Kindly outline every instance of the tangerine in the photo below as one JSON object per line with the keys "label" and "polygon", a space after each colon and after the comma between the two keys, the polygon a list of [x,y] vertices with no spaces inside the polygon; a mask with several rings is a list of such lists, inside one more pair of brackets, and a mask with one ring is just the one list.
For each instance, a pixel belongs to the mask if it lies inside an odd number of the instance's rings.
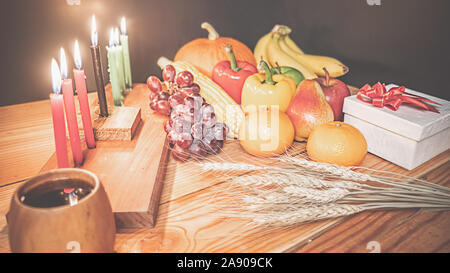
{"label": "tangerine", "polygon": [[344,122],[332,121],[321,125],[314,129],[309,137],[306,148],[309,156],[313,161],[323,162],[332,164],[336,164],[344,166],[350,166],[359,165],[367,153],[367,143],[365,138],[361,132],[356,128]]}

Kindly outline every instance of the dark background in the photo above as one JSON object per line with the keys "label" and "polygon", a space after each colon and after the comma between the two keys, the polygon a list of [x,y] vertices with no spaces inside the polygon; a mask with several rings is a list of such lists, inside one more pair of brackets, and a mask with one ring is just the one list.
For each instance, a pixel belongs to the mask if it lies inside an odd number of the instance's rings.
{"label": "dark background", "polygon": [[95,90],[91,58],[89,50],[91,15],[96,15],[104,66],[106,71],[106,51],[104,47],[107,43],[111,26],[119,26],[122,15],[127,18],[133,77],[134,82],[144,82],[150,74],[161,74],[155,60],[160,56],[173,57],[180,46],[195,38],[208,36],[200,27],[202,21],[209,21],[222,36],[231,36],[245,43],[252,49],[260,37],[271,30],[274,24],[286,24],[293,29],[292,38],[308,53],[336,57],[350,67],[350,73],[341,78],[346,83],[357,86],[378,81],[405,85],[413,89],[449,99],[448,80],[450,73],[450,53],[449,18],[450,0],[381,0],[381,6],[369,6],[366,0],[297,0],[277,1],[255,0],[175,0],[156,1],[152,0],[81,0],[81,6],[69,6],[65,0],[1,0],[0,19],[2,30],[0,46],[1,58],[0,64],[1,106],[48,98],[51,88],[50,68],[51,58],[59,59],[59,48],[63,45],[68,56],[69,70],[73,67],[72,53],[74,40],[79,38],[84,67],[87,74],[89,91]]}

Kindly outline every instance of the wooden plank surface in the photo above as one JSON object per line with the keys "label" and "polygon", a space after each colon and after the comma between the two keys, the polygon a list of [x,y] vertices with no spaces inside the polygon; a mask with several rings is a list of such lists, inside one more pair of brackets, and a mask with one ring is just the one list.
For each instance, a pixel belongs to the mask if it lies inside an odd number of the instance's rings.
{"label": "wooden plank surface", "polygon": [[35,102],[22,104],[11,106],[0,107],[0,186],[26,179],[37,174],[45,163],[55,151],[51,113],[51,108],[49,100]]}
{"label": "wooden plank surface", "polygon": [[[225,219],[214,215],[216,209],[211,202],[216,196],[218,188],[228,184],[228,177],[203,172],[196,166],[196,162],[179,163],[170,158],[167,167],[167,173],[161,198],[157,225],[153,228],[119,229],[116,239],[115,251],[124,252],[232,252],[238,251],[253,252],[285,252],[302,251],[306,252],[327,251],[343,251],[370,252],[365,247],[370,236],[355,237],[359,233],[372,231],[372,235],[387,233],[386,240],[408,242],[395,247],[388,247],[386,241],[380,242],[388,251],[401,252],[422,249],[426,251],[446,251],[450,234],[445,226],[448,213],[441,213],[436,216],[430,216],[432,212],[422,212],[424,216],[433,218],[435,222],[433,233],[421,234],[422,242],[426,240],[433,242],[429,248],[419,247],[409,236],[420,235],[420,226],[427,226],[428,219],[417,218],[417,226],[407,222],[403,225],[417,233],[389,233],[390,224],[398,213],[412,213],[405,211],[379,212],[368,212],[376,214],[381,213],[385,218],[373,217],[373,223],[379,224],[378,228],[368,229],[365,223],[368,216],[364,212],[356,216],[321,221],[288,228],[254,228],[243,220]],[[416,177],[426,177],[437,183],[448,183],[448,173],[441,173],[449,167],[450,151],[446,151],[432,160],[410,172],[373,155],[368,154],[361,166],[406,174]],[[270,164],[270,159],[260,160],[245,154],[236,142],[228,140],[223,152],[207,159],[213,161],[224,161],[247,162],[265,164]],[[12,193],[22,183],[20,182],[0,187],[0,214],[7,211]],[[0,253],[9,251],[6,222],[0,216]],[[339,248],[340,243],[331,239],[337,236],[333,232],[339,228],[338,234],[351,234],[350,239],[344,240],[347,246]],[[304,152],[305,143],[296,143],[290,152],[295,154]]]}
{"label": "wooden plank surface", "polygon": [[[211,201],[217,193],[214,188],[225,183],[226,179],[193,169],[196,162],[182,163],[169,160],[168,173],[165,181],[156,228],[126,229],[118,230],[115,250],[121,252],[267,252],[274,252],[295,251],[302,248],[307,242],[326,232],[337,225],[353,217],[334,219],[305,224],[289,228],[253,228],[244,220],[224,219],[214,215],[215,209]],[[450,151],[447,151],[426,164],[419,167],[410,175],[419,176],[431,173],[435,166],[442,166],[447,167],[450,155]],[[404,173],[408,172],[375,156],[370,155],[363,161],[362,166],[372,167],[378,165],[382,165],[384,169]],[[5,206],[15,188],[21,183],[6,186],[0,198],[0,206]],[[6,227],[0,225],[0,251],[8,251],[7,244]],[[236,148],[237,143],[227,143],[225,152],[229,157],[239,158],[240,154]],[[303,150],[305,145],[298,142],[296,152]],[[448,239],[447,229],[442,229],[440,235]],[[359,232],[366,226],[359,224],[354,227]],[[197,173],[187,179],[185,174],[193,174]],[[386,213],[404,213],[398,212],[383,212]],[[446,177],[438,176],[442,179],[447,179]],[[352,242],[362,244],[357,240]],[[398,251],[407,251],[403,248]],[[359,249],[355,251],[366,251]]]}

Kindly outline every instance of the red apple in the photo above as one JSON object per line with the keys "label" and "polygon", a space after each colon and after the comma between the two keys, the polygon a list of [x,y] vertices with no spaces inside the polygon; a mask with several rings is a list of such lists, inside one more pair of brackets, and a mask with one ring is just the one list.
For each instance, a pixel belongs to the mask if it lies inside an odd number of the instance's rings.
{"label": "red apple", "polygon": [[325,73],[326,77],[324,78],[322,77],[314,79],[320,84],[327,101],[331,107],[333,111],[335,121],[342,121],[343,115],[342,110],[345,97],[350,96],[350,92],[346,84],[339,80],[334,78],[330,78],[328,71],[324,68]]}

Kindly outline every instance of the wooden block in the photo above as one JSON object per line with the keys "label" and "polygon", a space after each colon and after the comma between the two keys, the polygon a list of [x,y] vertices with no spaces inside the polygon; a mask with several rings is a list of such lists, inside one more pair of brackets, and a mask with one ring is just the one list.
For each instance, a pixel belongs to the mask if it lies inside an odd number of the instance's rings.
{"label": "wooden block", "polygon": [[[159,202],[165,176],[166,166],[169,155],[168,145],[163,125],[168,118],[154,113],[148,106],[148,96],[149,92],[145,84],[136,84],[133,89],[126,97],[124,101],[125,108],[130,107],[140,109],[141,121],[135,130],[135,136],[129,141],[98,141],[95,149],[84,149],[85,160],[81,168],[89,170],[96,174],[102,183],[109,198],[115,216],[117,228],[127,228],[150,227],[154,226],[158,212]],[[56,154],[54,154],[40,172],[57,168]],[[107,85],[106,92],[111,92],[111,87]],[[96,105],[95,101],[90,105]],[[70,153],[70,145],[68,147]]]}
{"label": "wooden block", "polygon": [[138,107],[128,107],[125,106],[121,107],[114,107],[110,113],[109,117],[102,117],[98,116],[93,122],[93,126],[94,134],[96,140],[104,141],[109,140],[131,140],[138,126],[141,121],[141,109]]}

